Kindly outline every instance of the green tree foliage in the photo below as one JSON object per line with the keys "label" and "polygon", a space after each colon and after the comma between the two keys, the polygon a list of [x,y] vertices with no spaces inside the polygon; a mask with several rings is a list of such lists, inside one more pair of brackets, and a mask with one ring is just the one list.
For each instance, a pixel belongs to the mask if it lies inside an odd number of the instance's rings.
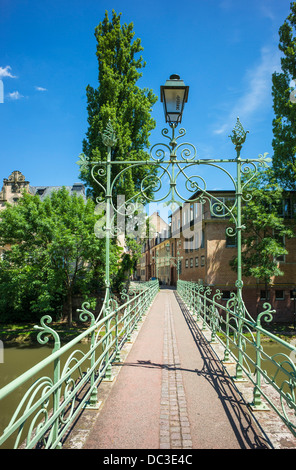
{"label": "green tree foliage", "polygon": [[[0,321],[35,321],[45,314],[53,314],[58,318],[66,308],[68,319],[70,325],[72,320],[72,301],[74,294],[86,299],[96,295],[100,286],[104,288],[105,246],[104,240],[97,239],[94,233],[94,226],[97,218],[94,214],[94,202],[90,200],[84,201],[83,196],[72,195],[63,187],[60,191],[54,192],[42,202],[38,196],[33,196],[25,193],[16,205],[8,205],[6,209],[1,212],[0,231],[0,243],[7,248],[0,263]],[[111,254],[111,268],[114,276],[117,270],[118,248],[114,247]]]}
{"label": "green tree foliage", "polygon": [[[148,156],[149,138],[150,132],[155,126],[155,122],[151,117],[151,109],[157,98],[150,89],[140,89],[136,84],[142,74],[140,70],[146,65],[141,56],[136,55],[143,50],[140,39],[133,40],[134,36],[133,23],[121,25],[120,20],[121,14],[117,15],[113,9],[111,22],[106,11],[104,20],[95,28],[95,35],[97,42],[97,55],[99,70],[99,85],[97,89],[87,85],[87,93],[88,129],[83,144],[83,152],[90,161],[106,160],[107,150],[102,141],[101,136],[110,121],[115,132],[117,140],[116,146],[112,148],[112,160],[123,161],[147,160]],[[116,182],[114,194],[125,195],[126,200],[131,198],[137,193],[144,178],[155,175],[156,169],[143,165],[132,172],[129,168]],[[100,196],[100,188],[94,183],[89,170],[84,168],[81,172],[81,177],[90,188],[93,196]],[[117,164],[112,173],[112,180],[125,167]],[[104,175],[100,175],[100,182],[105,186]]]}
{"label": "green tree foliage", "polygon": [[126,242],[127,251],[122,255],[117,274],[113,284],[114,285],[114,289],[120,292],[124,286],[124,285],[130,278],[130,277],[136,269],[137,263],[141,256],[142,244],[138,242],[134,239],[127,237]]}
{"label": "green tree foliage", "polygon": [[[242,223],[245,228],[242,232],[242,261],[243,275],[247,277],[251,276],[264,283],[267,289],[273,276],[281,276],[284,274],[277,258],[288,253],[285,246],[285,239],[292,237],[293,233],[289,225],[282,216],[283,204],[285,198],[283,190],[278,184],[271,170],[262,170],[257,173],[251,171],[243,178],[245,183],[252,177],[252,181],[246,186],[243,195],[245,202],[242,209]],[[237,257],[231,261],[231,266],[236,270],[237,262]]]}
{"label": "green tree foliage", "polygon": [[[272,80],[272,84],[273,105],[275,116],[273,123],[273,130],[274,138],[272,143],[274,152],[273,161],[273,168],[279,181],[283,188],[296,190],[296,102],[294,89],[296,84],[296,2],[291,2],[291,12],[279,30],[279,48],[283,55],[281,62],[282,73],[273,73]],[[295,80],[295,85],[290,81]]]}

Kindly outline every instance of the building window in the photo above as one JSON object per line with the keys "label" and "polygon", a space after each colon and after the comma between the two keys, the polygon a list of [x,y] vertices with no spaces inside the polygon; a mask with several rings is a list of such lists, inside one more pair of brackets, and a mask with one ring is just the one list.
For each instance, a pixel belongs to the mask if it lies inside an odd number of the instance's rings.
{"label": "building window", "polygon": [[195,257],[195,267],[198,267],[199,265],[199,258],[197,257]]}
{"label": "building window", "polygon": [[296,289],[292,290],[290,290],[290,299],[292,300],[296,299]]}
{"label": "building window", "polygon": [[278,300],[284,300],[284,291],[282,290],[276,290],[275,293],[275,299]]}
{"label": "building window", "polygon": [[185,268],[188,268],[188,259],[186,259],[185,262]]}
{"label": "building window", "polygon": [[[277,234],[274,234],[274,237],[280,245],[281,244],[284,248],[285,246],[285,236],[281,236]],[[285,262],[285,254],[281,255],[280,255],[275,258],[277,262]]]}
{"label": "building window", "polygon": [[193,237],[189,238],[186,238],[184,243],[185,245],[185,253],[188,253],[193,251]]}
{"label": "building window", "polygon": [[260,293],[260,300],[269,300],[269,291],[267,290],[268,291],[264,290],[261,290]]}
{"label": "building window", "polygon": [[182,274],[182,261],[180,260],[178,260],[178,271],[179,275]]}
{"label": "building window", "polygon": [[193,268],[193,258],[190,258],[190,268]]}
{"label": "building window", "polygon": [[204,266],[205,264],[205,256],[201,256],[201,266]]}
{"label": "building window", "polygon": [[237,247],[237,236],[230,236],[226,234],[226,247]]}
{"label": "building window", "polygon": [[231,210],[235,204],[235,197],[229,197],[222,197],[212,198],[211,203],[211,215],[213,218],[217,217],[221,217],[225,218],[230,216],[230,214],[229,210]]}
{"label": "building window", "polygon": [[222,291],[222,300],[229,300],[230,298],[230,291],[226,290],[224,291]]}
{"label": "building window", "polygon": [[197,235],[200,235],[196,232],[194,232],[194,240],[195,250],[198,250],[199,248],[199,236]]}
{"label": "building window", "polygon": [[197,218],[198,214],[198,203],[195,203],[195,218]]}
{"label": "building window", "polygon": [[291,200],[289,199],[283,199],[279,205],[278,210],[278,215],[281,217],[287,218],[291,218],[292,214]]}
{"label": "building window", "polygon": [[190,221],[193,221],[194,217],[194,204],[191,204],[190,207]]}
{"label": "building window", "polygon": [[200,248],[204,248],[204,232],[202,229],[201,233]]}

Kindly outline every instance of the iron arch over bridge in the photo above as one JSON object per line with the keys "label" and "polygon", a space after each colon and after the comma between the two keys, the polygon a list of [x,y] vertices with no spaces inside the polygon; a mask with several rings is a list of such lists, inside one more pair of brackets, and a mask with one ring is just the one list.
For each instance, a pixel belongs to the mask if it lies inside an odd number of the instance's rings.
{"label": "iron arch over bridge", "polygon": [[[99,408],[98,387],[102,380],[112,380],[111,362],[119,361],[122,345],[129,341],[132,333],[152,304],[159,290],[157,280],[144,283],[137,291],[121,292],[122,305],[111,297],[110,275],[110,239],[125,230],[119,223],[127,216],[132,218],[144,203],[165,201],[172,206],[181,206],[185,203],[210,203],[211,213],[216,217],[229,215],[232,225],[227,228],[227,236],[236,236],[238,265],[235,291],[225,305],[220,305],[221,292],[217,289],[210,298],[212,288],[187,281],[179,281],[177,293],[194,319],[208,326],[211,332],[211,342],[218,338],[224,349],[224,363],[231,357],[236,361],[236,380],[245,380],[244,373],[253,385],[253,410],[267,409],[261,401],[261,395],[278,414],[288,428],[296,437],[295,410],[296,368],[291,356],[280,353],[269,356],[262,350],[261,335],[266,334],[296,355],[296,348],[263,329],[261,319],[270,321],[272,317],[271,305],[267,303],[254,322],[244,306],[241,257],[242,203],[252,196],[245,197],[243,192],[256,174],[258,167],[267,165],[270,161],[266,154],[250,159],[241,158],[241,152],[247,133],[238,119],[230,137],[234,145],[236,157],[227,159],[199,159],[194,145],[190,143],[180,143],[186,132],[183,128],[176,130],[181,118],[177,116],[174,122],[167,106],[171,133],[165,128],[161,134],[168,141],[151,146],[150,159],[145,161],[114,161],[111,157],[111,150],[116,144],[116,137],[110,121],[101,137],[108,151],[106,161],[90,162],[82,153],[78,162],[81,168],[90,172],[101,190],[102,197],[98,198],[98,210],[103,209],[104,213],[96,230],[96,235],[106,239],[106,252],[105,299],[100,313],[97,319],[86,301],[79,310],[81,322],[88,322],[87,328],[68,343],[62,346],[58,332],[49,326],[52,320],[48,314],[41,318],[41,326],[34,326],[38,331],[37,339],[40,344],[46,344],[50,335],[54,343],[52,354],[5,386],[0,391],[0,402],[28,382],[28,388],[22,397],[0,438],[0,446],[11,438],[16,449],[26,439],[24,447],[31,448],[41,445],[45,448],[57,448],[62,446],[64,437],[84,408],[95,409]],[[116,185],[121,175],[141,165],[151,165],[158,170],[156,176],[143,178],[139,192],[132,199],[125,201],[123,197],[115,206]],[[234,200],[229,206],[210,193],[200,171],[204,167],[215,168],[227,175],[233,186],[235,195]],[[263,361],[272,363],[273,371],[269,376],[262,366]],[[247,340],[253,349],[255,359],[250,358],[245,347]],[[227,167],[228,163],[236,166],[236,177],[232,176]],[[272,388],[271,392],[260,386],[262,377]],[[88,343],[85,353],[79,346],[82,340]],[[47,376],[43,369],[50,365],[53,372]],[[182,184],[191,197],[183,196],[181,189]],[[117,176],[111,177],[113,167],[118,168]],[[236,358],[231,350],[231,342],[237,352]],[[164,185],[165,191],[161,196],[157,197]],[[162,184],[165,178],[170,182],[166,185]],[[244,330],[249,334],[250,340],[244,335]],[[250,360],[253,368],[249,370]],[[184,99],[187,95],[185,86]],[[283,377],[276,380],[281,373]]]}
{"label": "iron arch over bridge", "polygon": [[[238,117],[237,122],[230,136],[236,152],[236,157],[227,159],[198,159],[195,146],[191,143],[185,142],[179,143],[179,139],[185,136],[186,132],[184,128],[180,128],[177,135],[176,130],[178,123],[170,123],[171,136],[168,129],[162,129],[162,135],[169,141],[153,145],[150,150],[150,160],[141,161],[111,161],[111,150],[116,144],[116,137],[110,120],[101,138],[108,149],[106,161],[89,161],[82,153],[78,162],[81,169],[90,171],[94,182],[101,188],[103,195],[97,201],[105,215],[100,224],[97,236],[106,238],[106,274],[105,279],[106,291],[104,305],[108,306],[111,297],[110,292],[110,238],[118,236],[124,229],[124,223],[117,222],[126,216],[132,217],[144,203],[166,201],[166,205],[171,205],[172,209],[185,203],[204,203],[209,200],[211,213],[216,217],[228,215],[231,219],[232,225],[226,229],[226,235],[236,237],[237,243],[237,267],[236,292],[238,310],[242,316],[248,313],[244,307],[242,294],[243,284],[242,278],[241,241],[241,233],[244,228],[241,220],[242,204],[244,200],[243,192],[256,174],[258,166],[265,167],[271,160],[266,153],[255,158],[245,159],[241,157],[241,151],[248,132],[244,129]],[[114,191],[117,181],[128,171],[141,165],[150,165],[157,168],[159,174],[142,179],[140,191],[133,198],[125,201],[124,196],[116,207],[114,203]],[[227,205],[208,191],[206,182],[198,170],[203,166],[218,169],[227,175],[235,191],[235,198],[233,204]],[[111,168],[117,165],[126,165],[111,181]],[[232,176],[230,172],[221,165],[236,164],[236,177]],[[168,179],[169,183],[164,195],[157,197],[162,187],[163,178]],[[180,180],[190,194],[190,199],[182,194],[177,184]],[[102,176],[106,179],[106,186],[102,186]],[[156,195],[155,199],[148,195],[151,191]],[[242,175],[246,177],[242,183]],[[193,170],[194,174],[188,175]],[[250,194],[247,199],[252,199]]]}

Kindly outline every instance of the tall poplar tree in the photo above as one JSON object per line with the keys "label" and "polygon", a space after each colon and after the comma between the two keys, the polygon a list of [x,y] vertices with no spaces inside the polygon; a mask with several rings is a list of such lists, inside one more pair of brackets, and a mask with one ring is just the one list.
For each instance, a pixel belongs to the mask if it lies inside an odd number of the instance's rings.
{"label": "tall poplar tree", "polygon": [[[275,116],[273,123],[273,130],[274,138],[272,143],[274,152],[273,159],[273,169],[281,186],[286,189],[296,190],[296,101],[294,88],[296,87],[296,2],[291,2],[291,12],[279,30],[279,48],[283,53],[281,60],[282,73],[273,73],[272,79],[273,87],[272,85],[273,105]],[[295,85],[293,85],[293,80],[295,80]]]}
{"label": "tall poplar tree", "polygon": [[[104,20],[95,29],[95,35],[97,42],[97,55],[99,70],[98,80],[99,84],[98,89],[88,85],[86,90],[87,94],[88,128],[83,144],[83,153],[91,161],[106,160],[107,151],[101,137],[110,121],[116,135],[117,143],[112,149],[112,160],[121,161],[125,160],[132,161],[150,159],[147,153],[150,132],[155,126],[155,122],[151,116],[151,109],[157,99],[152,90],[139,88],[136,84],[138,80],[142,75],[141,70],[146,65],[141,55],[137,56],[143,49],[140,39],[133,40],[134,36],[133,23],[121,25],[120,20],[121,12],[118,16],[113,9],[111,22],[106,11]],[[143,165],[134,170],[129,169],[119,179],[115,187],[115,193],[125,195],[126,200],[133,197],[137,193],[144,178],[155,174],[156,168]],[[89,169],[83,168],[81,172],[81,177],[89,187],[93,196],[100,196],[100,187],[93,182]],[[112,180],[126,166],[117,164],[112,170]],[[100,178],[102,184],[106,185],[103,173]]]}

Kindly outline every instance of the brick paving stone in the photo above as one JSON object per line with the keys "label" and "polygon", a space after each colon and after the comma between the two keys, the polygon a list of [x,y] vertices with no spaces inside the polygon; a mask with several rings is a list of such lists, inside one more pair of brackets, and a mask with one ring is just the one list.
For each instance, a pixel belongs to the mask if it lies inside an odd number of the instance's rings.
{"label": "brick paving stone", "polygon": [[[188,449],[192,448],[192,441],[190,431],[190,427],[187,412],[186,400],[181,371],[177,369],[180,367],[180,361],[175,332],[171,306],[169,297],[168,295],[165,305],[165,324],[163,348],[163,365],[161,395],[160,426],[160,449],[166,448],[167,449]],[[164,428],[164,422],[163,418],[165,413],[167,419],[166,428]]]}
{"label": "brick paving stone", "polygon": [[[182,305],[182,311],[172,292],[161,292],[153,307],[137,341],[129,353],[129,360],[124,362],[120,373],[112,388],[109,398],[104,400],[104,404],[89,427],[88,436],[83,436],[84,443],[75,442],[73,434],[71,443],[75,448],[126,449],[178,449],[235,448],[266,448],[266,439],[252,422],[245,405],[241,406],[234,391],[229,387],[229,398],[225,388],[225,397],[222,393],[229,375],[224,375],[216,365],[216,358],[201,332],[202,325],[192,327],[191,318]],[[94,411],[84,411],[87,418]],[[211,383],[209,374],[218,380]],[[188,331],[188,325],[194,329]]]}

